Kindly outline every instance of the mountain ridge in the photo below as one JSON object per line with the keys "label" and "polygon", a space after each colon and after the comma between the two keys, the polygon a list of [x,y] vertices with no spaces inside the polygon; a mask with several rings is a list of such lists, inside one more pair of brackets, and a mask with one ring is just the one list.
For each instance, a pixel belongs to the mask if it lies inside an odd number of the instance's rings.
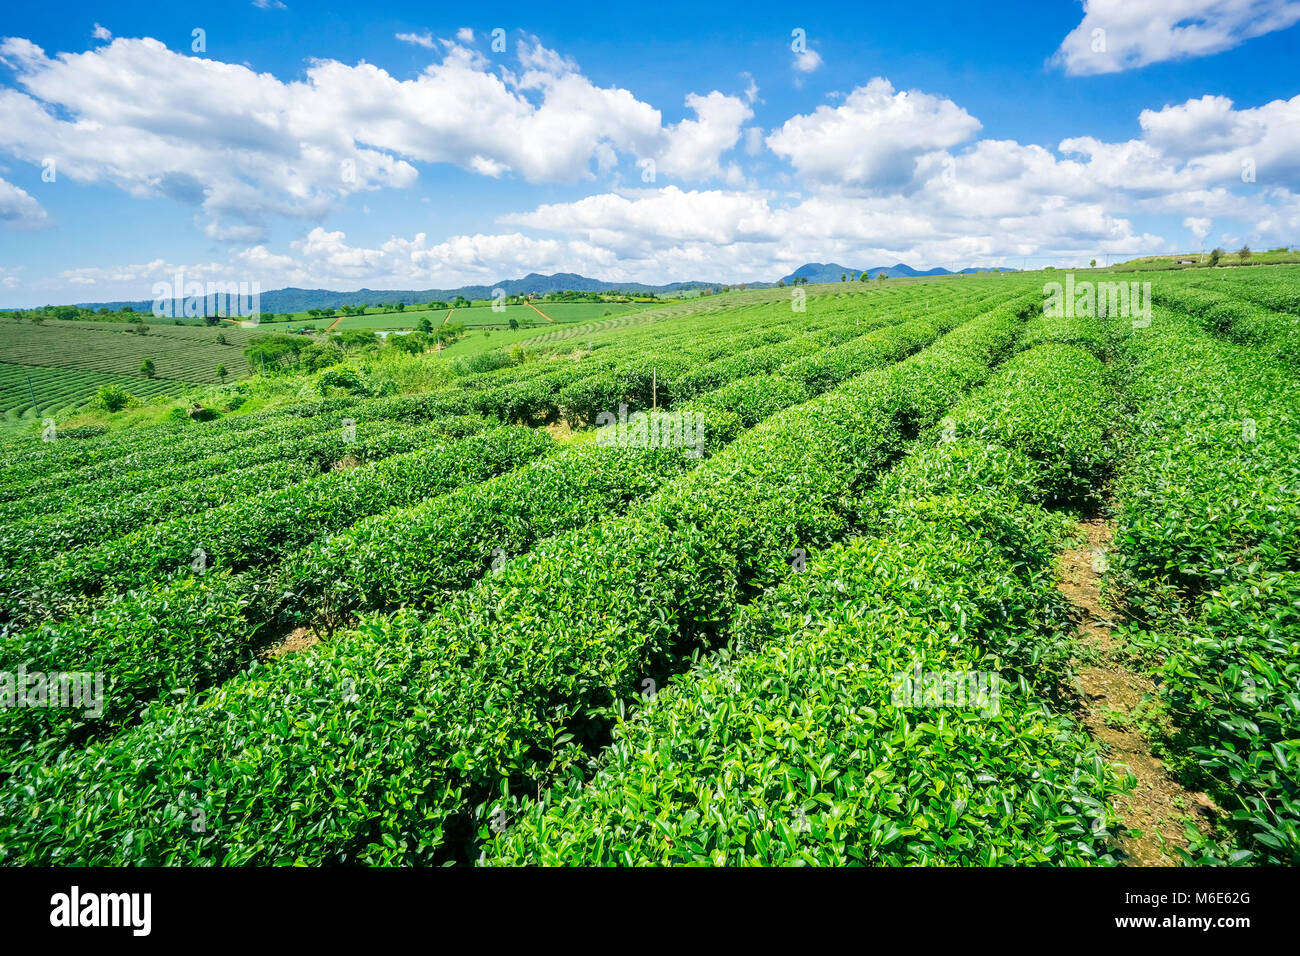
{"label": "mountain ridge", "polygon": [[[338,308],[342,306],[403,304],[409,306],[435,301],[450,301],[460,296],[473,300],[490,299],[497,288],[509,295],[543,294],[562,291],[657,294],[706,289],[720,290],[725,286],[744,285],[748,288],[771,288],[779,282],[722,283],[691,280],[656,285],[636,282],[609,282],[572,273],[541,274],[534,272],[517,279],[507,279],[491,284],[468,285],[453,289],[377,290],[365,287],[352,291],[342,291],[289,287],[261,292],[261,310],[273,313],[293,313],[315,308]],[[790,284],[795,277],[807,277],[810,282],[838,282],[841,274],[860,275],[862,271],[832,263],[807,263],[778,281]],[[922,272],[899,262],[893,266],[866,270],[872,278],[882,271],[891,277],[953,275],[995,270],[971,268],[955,273],[941,267]],[[79,307],[118,310],[127,305],[136,311],[150,312],[154,300],[121,300],[74,303]]]}

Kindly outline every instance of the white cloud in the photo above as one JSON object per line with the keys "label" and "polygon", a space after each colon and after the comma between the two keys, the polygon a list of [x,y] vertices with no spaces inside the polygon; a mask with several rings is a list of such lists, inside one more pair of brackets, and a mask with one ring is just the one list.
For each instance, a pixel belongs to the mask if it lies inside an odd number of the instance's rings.
{"label": "white cloud", "polygon": [[1184,227],[1188,229],[1198,241],[1203,241],[1212,229],[1212,221],[1210,218],[1192,217],[1186,217],[1183,221]]}
{"label": "white cloud", "polygon": [[426,32],[422,34],[410,33],[399,33],[395,34],[396,39],[402,42],[431,49],[435,48],[436,44],[431,32]]}
{"label": "white cloud", "polygon": [[1251,38],[1290,27],[1300,20],[1300,3],[1295,0],[1084,0],[1084,20],[1066,36],[1053,60],[1074,76],[1117,72],[1164,61],[1204,56],[1232,48]]}
{"label": "white cloud", "polygon": [[823,63],[822,57],[814,49],[809,48],[796,52],[793,63],[793,66],[796,71],[803,73],[811,73],[818,69]]}
{"label": "white cloud", "polygon": [[418,176],[412,162],[450,163],[492,178],[514,173],[532,182],[571,182],[593,178],[593,163],[606,172],[619,155],[654,158],[663,173],[685,179],[735,176],[720,163],[720,154],[735,145],[750,108],[719,93],[687,97],[698,118],[666,127],[660,112],[625,89],[596,87],[571,61],[533,42],[519,44],[520,75],[494,73],[482,53],[444,40],[445,55],[413,79],[401,80],[372,64],[314,61],[303,80],[285,82],[243,66],[180,54],[151,39],[123,39],[83,53],[49,57],[29,40],[10,38],[0,42],[0,58],[15,70],[19,90],[0,88],[0,149],[34,164],[51,155],[73,182],[109,182],[139,197],[166,196],[201,208],[201,226],[212,238],[247,243],[264,239],[270,216],[321,219],[338,200],[359,191],[410,186]]}
{"label": "white cloud", "polygon": [[38,201],[25,191],[1,178],[0,180],[0,223],[11,228],[26,229],[39,228],[48,224],[48,215]]}
{"label": "white cloud", "polygon": [[93,39],[108,41],[112,39],[112,33],[105,27],[96,22],[92,34]]}
{"label": "white cloud", "polygon": [[252,0],[252,5],[260,9],[273,9],[280,10],[287,9],[286,5],[280,0]]}
{"label": "white cloud", "polygon": [[461,27],[456,34],[457,40],[461,43],[467,45],[474,42],[474,31],[468,27]]}
{"label": "white cloud", "polygon": [[770,150],[789,160],[799,174],[814,181],[872,188],[899,188],[913,180],[918,158],[925,153],[955,145],[975,135],[981,124],[950,100],[915,91],[896,91],[887,79],[877,78],[851,92],[841,107],[820,106],[813,114],[794,116],[765,140]]}
{"label": "white cloud", "polygon": [[697,181],[720,177],[724,174],[719,161],[720,156],[734,147],[740,139],[742,125],[754,115],[752,109],[739,99],[715,91],[706,96],[688,94],[685,104],[696,113],[697,119],[680,121],[668,130],[666,147],[657,158],[658,170],[688,181]]}
{"label": "white cloud", "polygon": [[1138,119],[1143,132],[1141,139],[1120,143],[1102,143],[1089,136],[1062,141],[1061,150],[1088,156],[1095,179],[1115,188],[1150,194],[1164,194],[1231,187],[1281,187],[1300,191],[1300,96],[1238,111],[1227,97],[1207,96],[1157,110],[1143,110]]}

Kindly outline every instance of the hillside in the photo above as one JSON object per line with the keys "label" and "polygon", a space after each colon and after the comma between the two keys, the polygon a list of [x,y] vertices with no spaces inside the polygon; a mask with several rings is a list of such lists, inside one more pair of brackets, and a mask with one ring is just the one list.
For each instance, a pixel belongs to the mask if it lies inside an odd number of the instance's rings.
{"label": "hillside", "polygon": [[[0,652],[35,674],[100,675],[110,691],[77,707],[0,707],[0,735],[13,755],[0,782],[0,864],[407,866],[476,865],[1001,865],[1285,864],[1295,859],[1294,782],[1279,762],[1300,732],[1294,697],[1300,421],[1294,401],[1300,268],[1191,270],[1160,278],[1153,319],[1045,312],[1041,273],[944,281],[810,285],[800,312],[786,289],[749,290],[530,333],[524,345],[448,358],[418,338],[356,341],[314,371],[290,363],[204,393],[213,421],[177,415],[140,427],[31,429],[0,444]],[[50,826],[49,807],[77,824]]]}

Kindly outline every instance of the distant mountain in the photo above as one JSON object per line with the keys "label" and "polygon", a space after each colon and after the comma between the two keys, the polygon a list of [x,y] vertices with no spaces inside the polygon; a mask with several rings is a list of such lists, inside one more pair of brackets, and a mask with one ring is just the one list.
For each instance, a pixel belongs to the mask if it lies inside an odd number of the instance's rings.
{"label": "distant mountain", "polygon": [[[842,276],[847,276],[851,279],[857,279],[864,270],[840,265],[835,263],[807,263],[781,279],[789,285],[795,278],[806,278],[809,283],[839,282]],[[991,271],[1007,272],[1016,270],[1001,268],[965,268],[958,273],[939,267],[924,271],[917,270],[902,262],[892,266],[873,267],[865,270],[871,279],[875,279],[883,271],[889,278],[965,274],[969,274]]]}
{"label": "distant mountain", "polygon": [[[693,281],[654,285],[630,282],[608,282],[570,273],[559,273],[548,276],[532,273],[519,279],[504,280],[490,285],[474,285],[451,289],[404,290],[373,290],[365,288],[348,292],[291,288],[263,291],[260,298],[261,311],[277,313],[292,313],[314,308],[338,308],[345,305],[402,303],[412,305],[435,301],[452,301],[459,295],[472,300],[490,299],[497,288],[509,295],[566,291],[648,293],[658,294],[703,288],[720,288],[721,283]],[[80,307],[118,309],[128,305],[137,311],[150,312],[153,300],[84,303],[77,303]]]}
{"label": "distant mountain", "polygon": [[[260,301],[261,311],[273,313],[294,313],[317,308],[337,309],[345,305],[386,305],[400,302],[409,306],[435,301],[452,301],[459,295],[472,300],[490,299],[497,288],[509,295],[543,294],[564,291],[647,293],[661,294],[708,288],[719,291],[726,285],[736,289],[737,283],[691,281],[654,285],[631,282],[609,282],[571,273],[547,275],[531,273],[521,278],[504,280],[488,285],[473,285],[452,289],[401,290],[375,290],[364,288],[354,291],[290,288],[262,291]],[[831,263],[808,263],[783,278],[788,285],[796,277],[806,277],[809,283],[839,282],[841,275],[859,276],[862,270]],[[956,274],[942,268],[920,271],[900,262],[894,266],[873,268],[866,271],[873,279],[882,271],[892,278]],[[153,300],[86,302],[76,304],[84,308],[119,310],[126,305],[138,312],[151,312]],[[744,285],[752,289],[772,287],[775,283],[753,282]],[[966,268],[963,274],[987,271],[1015,271],[1008,269],[993,270]],[[216,312],[215,300],[207,311]]]}

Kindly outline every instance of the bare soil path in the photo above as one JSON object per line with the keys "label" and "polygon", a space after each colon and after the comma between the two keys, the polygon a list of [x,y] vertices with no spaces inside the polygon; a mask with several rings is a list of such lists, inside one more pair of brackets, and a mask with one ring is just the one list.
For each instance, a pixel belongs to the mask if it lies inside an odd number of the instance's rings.
{"label": "bare soil path", "polygon": [[553,322],[554,320],[543,312],[530,302],[526,302],[527,305],[549,322]]}
{"label": "bare soil path", "polygon": [[1181,864],[1175,848],[1187,848],[1185,826],[1188,821],[1205,831],[1206,818],[1220,812],[1207,795],[1187,790],[1170,776],[1140,727],[1144,709],[1157,695],[1151,679],[1124,666],[1117,655],[1113,631],[1118,611],[1106,606],[1100,588],[1114,534],[1114,524],[1101,518],[1080,522],[1081,544],[1061,552],[1059,589],[1074,607],[1082,644],[1091,651],[1087,662],[1077,661],[1075,668],[1081,692],[1080,717],[1093,738],[1105,746],[1111,760],[1126,767],[1138,781],[1132,791],[1116,798],[1115,803],[1123,828],[1117,840],[1129,866],[1172,866]]}

